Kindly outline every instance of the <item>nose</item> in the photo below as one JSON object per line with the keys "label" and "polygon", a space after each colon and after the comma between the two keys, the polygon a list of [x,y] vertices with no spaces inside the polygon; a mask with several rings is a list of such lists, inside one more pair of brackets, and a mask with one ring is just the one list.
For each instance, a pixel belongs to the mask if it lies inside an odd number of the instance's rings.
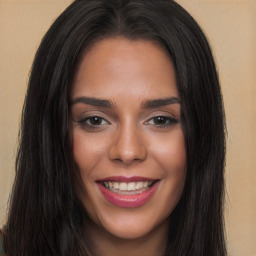
{"label": "nose", "polygon": [[123,163],[127,165],[131,164],[135,162],[140,162],[145,160],[147,156],[147,150],[146,146],[142,137],[143,137],[140,131],[139,132],[139,128],[134,125],[125,125],[121,127],[116,132],[116,133],[112,141],[112,143],[109,152],[109,158],[112,160],[118,161]]}

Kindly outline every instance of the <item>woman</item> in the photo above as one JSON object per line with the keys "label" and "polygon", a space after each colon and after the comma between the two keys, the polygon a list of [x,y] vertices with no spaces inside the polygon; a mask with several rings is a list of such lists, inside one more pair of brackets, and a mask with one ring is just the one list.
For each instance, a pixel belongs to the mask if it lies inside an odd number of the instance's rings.
{"label": "woman", "polygon": [[5,253],[11,256],[18,255],[169,255],[226,256],[223,224],[223,177],[225,154],[224,114],[219,83],[211,51],[206,39],[196,22],[183,8],[173,1],[76,0],[56,20],[44,37],[36,55],[31,74],[23,112],[20,139],[20,146],[16,164],[16,176],[12,194],[8,219],[3,231]]}

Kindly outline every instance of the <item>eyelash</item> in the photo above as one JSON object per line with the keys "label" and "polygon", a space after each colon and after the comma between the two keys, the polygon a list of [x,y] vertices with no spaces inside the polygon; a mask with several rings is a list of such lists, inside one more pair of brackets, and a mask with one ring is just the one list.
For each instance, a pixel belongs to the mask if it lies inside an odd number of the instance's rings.
{"label": "eyelash", "polygon": [[[160,116],[156,116],[150,119],[145,123],[149,125],[154,125],[158,127],[159,128],[166,128],[178,123],[178,120],[174,118],[169,116],[165,116],[159,115]],[[165,121],[165,124],[153,124],[149,123],[153,120],[154,122],[161,121]]]}
{"label": "eyelash", "polygon": [[[77,121],[83,128],[90,130],[96,130],[101,128],[101,126],[106,125],[110,125],[111,123],[104,118],[96,115],[95,116],[91,116],[81,119]],[[148,125],[152,125],[157,127],[158,128],[167,128],[173,125],[178,123],[178,120],[172,117],[168,116],[159,115],[154,117],[153,117],[146,121],[145,124]],[[93,124],[92,121],[95,121],[100,123],[98,124]],[[160,122],[164,122],[164,124],[155,124],[160,121]],[[90,123],[87,122],[89,121]],[[151,122],[153,121],[154,123]],[[103,125],[102,123],[103,121]]]}
{"label": "eyelash", "polygon": [[[109,122],[104,118],[96,115],[95,116],[91,116],[78,120],[77,122],[84,128],[93,130],[94,129],[99,129],[101,125],[102,126],[102,121],[106,122],[103,125],[108,125],[111,123]],[[96,120],[100,121],[100,124],[96,124],[88,123],[86,122],[91,121],[94,119],[94,121]]]}

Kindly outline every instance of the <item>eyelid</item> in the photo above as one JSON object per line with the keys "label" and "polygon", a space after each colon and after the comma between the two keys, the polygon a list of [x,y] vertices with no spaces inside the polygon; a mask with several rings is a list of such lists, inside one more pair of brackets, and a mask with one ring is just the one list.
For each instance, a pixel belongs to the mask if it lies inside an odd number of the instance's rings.
{"label": "eyelid", "polygon": [[[158,113],[153,116],[152,116],[145,121],[144,124],[147,125],[151,126],[157,129],[169,128],[174,125],[178,123],[179,123],[179,121],[178,119],[174,117],[169,114]],[[155,120],[153,120],[157,118],[160,117],[166,119],[167,122],[163,124],[160,123],[160,124],[155,123]]]}
{"label": "eyelid", "polygon": [[76,121],[84,119],[90,117],[97,117],[102,118],[110,122],[109,120],[113,120],[113,118],[107,112],[93,108],[94,109],[87,109],[79,113],[73,113],[73,120]]}
{"label": "eyelid", "polygon": [[178,121],[177,119],[171,116],[162,115],[159,115],[152,117],[148,119],[147,119],[146,123],[150,123],[148,122],[154,119],[159,117],[166,118],[166,119]]}
{"label": "eyelid", "polygon": [[111,124],[112,123],[105,118],[99,115],[87,115],[89,116],[82,117],[77,120],[76,121],[76,122],[81,123],[83,123],[92,118],[98,118],[105,121],[107,124]]}
{"label": "eyelid", "polygon": [[179,113],[163,110],[157,110],[152,112],[151,112],[146,115],[145,118],[147,120],[146,122],[151,119],[157,117],[161,116],[162,117],[170,118],[174,119],[179,120]]}

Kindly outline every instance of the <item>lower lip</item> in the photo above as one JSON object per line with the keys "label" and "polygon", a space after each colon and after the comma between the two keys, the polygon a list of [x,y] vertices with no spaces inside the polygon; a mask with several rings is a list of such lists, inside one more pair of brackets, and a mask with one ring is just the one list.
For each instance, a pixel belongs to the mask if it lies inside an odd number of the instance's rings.
{"label": "lower lip", "polygon": [[138,194],[130,195],[124,194],[126,195],[115,193],[104,187],[102,184],[98,183],[97,184],[101,192],[105,198],[106,199],[113,204],[119,207],[129,208],[133,208],[138,207],[143,205],[149,201],[156,191],[159,185],[159,182],[157,182],[147,190],[143,192]]}

